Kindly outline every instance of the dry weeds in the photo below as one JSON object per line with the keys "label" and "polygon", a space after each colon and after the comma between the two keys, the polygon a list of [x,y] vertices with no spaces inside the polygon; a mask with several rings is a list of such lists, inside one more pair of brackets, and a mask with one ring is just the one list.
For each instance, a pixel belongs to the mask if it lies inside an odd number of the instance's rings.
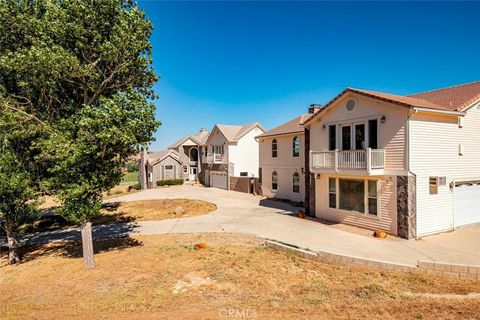
{"label": "dry weeds", "polygon": [[[439,278],[424,275],[383,272],[371,269],[330,265],[312,261],[264,247],[262,240],[251,236],[227,234],[173,234],[96,241],[96,268],[90,271],[83,268],[79,243],[61,243],[46,245],[29,251],[25,256],[26,262],[16,266],[5,265],[5,256],[1,259],[0,270],[1,276],[0,319],[34,318],[39,319],[165,319],[227,319],[225,310],[235,310],[236,314],[258,319],[364,319],[429,319],[476,318],[480,312],[480,299],[432,299],[404,294],[405,292],[461,294],[480,291],[480,282]],[[208,243],[208,249],[194,250],[193,245],[200,242]]]}

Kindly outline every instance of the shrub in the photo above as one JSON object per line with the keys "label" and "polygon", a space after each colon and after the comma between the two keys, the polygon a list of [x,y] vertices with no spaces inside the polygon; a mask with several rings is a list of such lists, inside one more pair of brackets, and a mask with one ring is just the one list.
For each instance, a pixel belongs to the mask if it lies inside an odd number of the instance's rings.
{"label": "shrub", "polygon": [[156,182],[157,186],[161,186],[178,185],[182,185],[184,181],[183,179],[170,179],[168,180],[159,180]]}
{"label": "shrub", "polygon": [[140,183],[137,183],[131,186],[131,187],[136,190],[140,190],[141,188],[141,187]]}

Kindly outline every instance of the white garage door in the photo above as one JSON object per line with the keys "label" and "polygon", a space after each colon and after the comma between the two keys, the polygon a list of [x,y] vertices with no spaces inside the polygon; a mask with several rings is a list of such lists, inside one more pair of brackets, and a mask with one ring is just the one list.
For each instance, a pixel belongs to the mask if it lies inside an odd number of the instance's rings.
{"label": "white garage door", "polygon": [[210,174],[210,186],[213,187],[223,189],[227,189],[227,176],[226,172],[218,171],[211,171]]}
{"label": "white garage door", "polygon": [[479,222],[480,222],[480,181],[479,183],[469,184],[464,184],[460,185],[455,188],[455,227]]}

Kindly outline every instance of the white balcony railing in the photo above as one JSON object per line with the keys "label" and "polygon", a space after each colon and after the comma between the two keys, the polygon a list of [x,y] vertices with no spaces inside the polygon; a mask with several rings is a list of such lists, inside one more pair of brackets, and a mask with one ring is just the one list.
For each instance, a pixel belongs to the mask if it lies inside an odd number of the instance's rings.
{"label": "white balcony railing", "polygon": [[221,163],[223,155],[222,154],[218,154],[214,153],[216,154],[208,154],[207,157],[207,162],[210,163]]}
{"label": "white balcony railing", "polygon": [[311,151],[311,156],[310,161],[312,170],[330,169],[335,171],[346,170],[354,170],[363,169],[369,171],[376,169],[384,169],[385,165],[385,153],[384,149],[369,149],[365,150],[345,150],[323,151]]}

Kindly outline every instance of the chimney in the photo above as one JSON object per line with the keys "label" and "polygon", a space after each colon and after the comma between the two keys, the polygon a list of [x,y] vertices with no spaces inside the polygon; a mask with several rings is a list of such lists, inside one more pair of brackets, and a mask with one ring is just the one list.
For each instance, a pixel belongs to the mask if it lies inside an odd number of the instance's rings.
{"label": "chimney", "polygon": [[322,105],[320,104],[311,104],[308,109],[308,113],[310,114],[314,114],[315,113],[321,109],[322,109]]}
{"label": "chimney", "polygon": [[202,132],[206,132],[206,129],[204,128],[200,128],[199,132],[202,133]]}

